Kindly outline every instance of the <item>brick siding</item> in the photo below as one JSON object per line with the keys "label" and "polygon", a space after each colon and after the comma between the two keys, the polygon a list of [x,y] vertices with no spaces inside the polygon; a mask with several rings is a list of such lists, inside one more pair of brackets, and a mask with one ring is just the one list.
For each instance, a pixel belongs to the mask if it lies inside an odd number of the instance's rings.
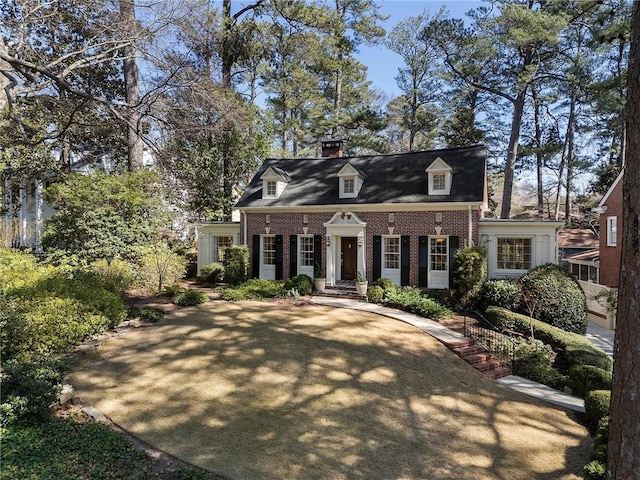
{"label": "brick siding", "polygon": [[[618,287],[619,278],[621,263],[621,251],[623,231],[623,181],[619,181],[613,190],[605,203],[607,209],[599,218],[600,237],[599,252],[600,262],[599,283],[609,287]],[[607,217],[617,216],[617,233],[616,246],[607,246]]]}

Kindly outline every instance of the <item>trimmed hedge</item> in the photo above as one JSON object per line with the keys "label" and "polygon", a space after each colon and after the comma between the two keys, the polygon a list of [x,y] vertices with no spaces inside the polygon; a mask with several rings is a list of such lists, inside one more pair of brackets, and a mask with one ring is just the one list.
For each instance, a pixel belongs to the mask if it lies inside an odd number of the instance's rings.
{"label": "trimmed hedge", "polygon": [[605,480],[606,467],[608,452],[609,428],[610,416],[604,416],[599,422],[593,442],[593,448],[592,461],[587,464],[584,468],[584,480]]}
{"label": "trimmed hedge", "polygon": [[521,277],[519,281],[522,290],[521,309],[524,313],[531,309],[533,317],[541,321],[570,332],[585,334],[587,325],[587,314],[586,297],[577,281],[566,271],[557,264],[546,264],[533,269]]}
{"label": "trimmed hedge", "polygon": [[201,271],[201,276],[204,281],[208,283],[215,284],[219,283],[223,280],[224,276],[224,267],[222,264],[214,262],[202,266]]}
{"label": "trimmed hedge", "polygon": [[585,415],[588,422],[595,427],[605,416],[609,415],[610,402],[611,398],[611,390],[594,390],[589,392],[585,398]]}
{"label": "trimmed hedge", "polygon": [[426,296],[418,289],[414,287],[404,287],[399,289],[386,291],[383,300],[385,304],[391,307],[396,308],[428,318],[435,320],[447,318],[454,315],[449,309],[441,305],[436,301]]}
{"label": "trimmed hedge", "polygon": [[612,366],[612,362],[605,352],[595,346],[584,336],[566,331],[548,324],[511,311],[500,307],[491,307],[486,310],[486,316],[488,320],[498,327],[516,331],[529,337],[533,324],[534,335],[536,339],[551,346],[557,355],[553,365],[561,371],[567,373],[573,365],[591,365],[610,372]]}
{"label": "trimmed hedge", "polygon": [[591,365],[575,365],[569,369],[569,374],[571,381],[571,387],[574,395],[584,398],[591,390],[611,390],[612,374],[609,370],[605,370]]}
{"label": "trimmed hedge", "polygon": [[367,298],[370,303],[381,303],[383,299],[384,293],[384,289],[380,286],[374,285],[367,290]]}

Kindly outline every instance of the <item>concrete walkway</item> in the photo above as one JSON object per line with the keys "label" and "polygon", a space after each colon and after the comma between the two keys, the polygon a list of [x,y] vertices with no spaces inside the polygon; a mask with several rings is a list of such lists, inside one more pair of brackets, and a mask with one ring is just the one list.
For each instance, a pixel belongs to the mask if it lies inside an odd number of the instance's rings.
{"label": "concrete walkway", "polygon": [[[349,299],[318,296],[313,296],[312,301],[317,304],[340,308],[345,308],[370,312],[396,319],[415,326],[445,344],[449,344],[467,340],[468,338],[441,325],[437,322],[417,315],[371,303],[367,303]],[[500,384],[517,391],[556,405],[579,412],[584,412],[584,400],[530,380],[515,375],[511,375],[495,380]],[[607,338],[602,331],[600,335]]]}
{"label": "concrete walkway", "polygon": [[606,328],[592,322],[588,323],[586,337],[595,345],[600,348],[613,359],[615,331]]}

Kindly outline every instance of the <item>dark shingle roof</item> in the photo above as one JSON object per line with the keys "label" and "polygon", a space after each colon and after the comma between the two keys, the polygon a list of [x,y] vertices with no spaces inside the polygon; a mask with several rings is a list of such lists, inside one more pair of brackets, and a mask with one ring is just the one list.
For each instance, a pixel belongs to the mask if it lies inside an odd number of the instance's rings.
{"label": "dark shingle roof", "polygon": [[[332,158],[296,159],[266,159],[261,166],[236,206],[240,208],[253,207],[397,203],[483,202],[486,161],[486,148],[482,146],[467,147],[387,155]],[[453,175],[450,195],[427,195],[427,169],[438,156],[452,168]],[[347,162],[364,174],[366,179],[357,198],[339,198],[339,182],[336,175]],[[291,179],[279,199],[262,199],[262,176],[268,167],[282,169]]]}

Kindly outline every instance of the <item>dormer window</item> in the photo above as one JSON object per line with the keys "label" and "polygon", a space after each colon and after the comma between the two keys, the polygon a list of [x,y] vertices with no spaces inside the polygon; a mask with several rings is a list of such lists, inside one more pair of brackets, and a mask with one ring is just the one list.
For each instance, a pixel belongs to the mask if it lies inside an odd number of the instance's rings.
{"label": "dormer window", "polygon": [[357,198],[358,195],[366,178],[365,174],[348,162],[340,169],[340,170],[336,176],[339,178],[339,198]]}
{"label": "dormer window", "polygon": [[275,199],[279,198],[290,180],[289,175],[284,170],[274,167],[269,167],[261,177],[263,184],[263,188],[262,199]]}
{"label": "dormer window", "polygon": [[425,170],[428,176],[428,195],[448,195],[450,194],[452,179],[452,168],[444,161],[439,157],[433,161],[429,167]]}

